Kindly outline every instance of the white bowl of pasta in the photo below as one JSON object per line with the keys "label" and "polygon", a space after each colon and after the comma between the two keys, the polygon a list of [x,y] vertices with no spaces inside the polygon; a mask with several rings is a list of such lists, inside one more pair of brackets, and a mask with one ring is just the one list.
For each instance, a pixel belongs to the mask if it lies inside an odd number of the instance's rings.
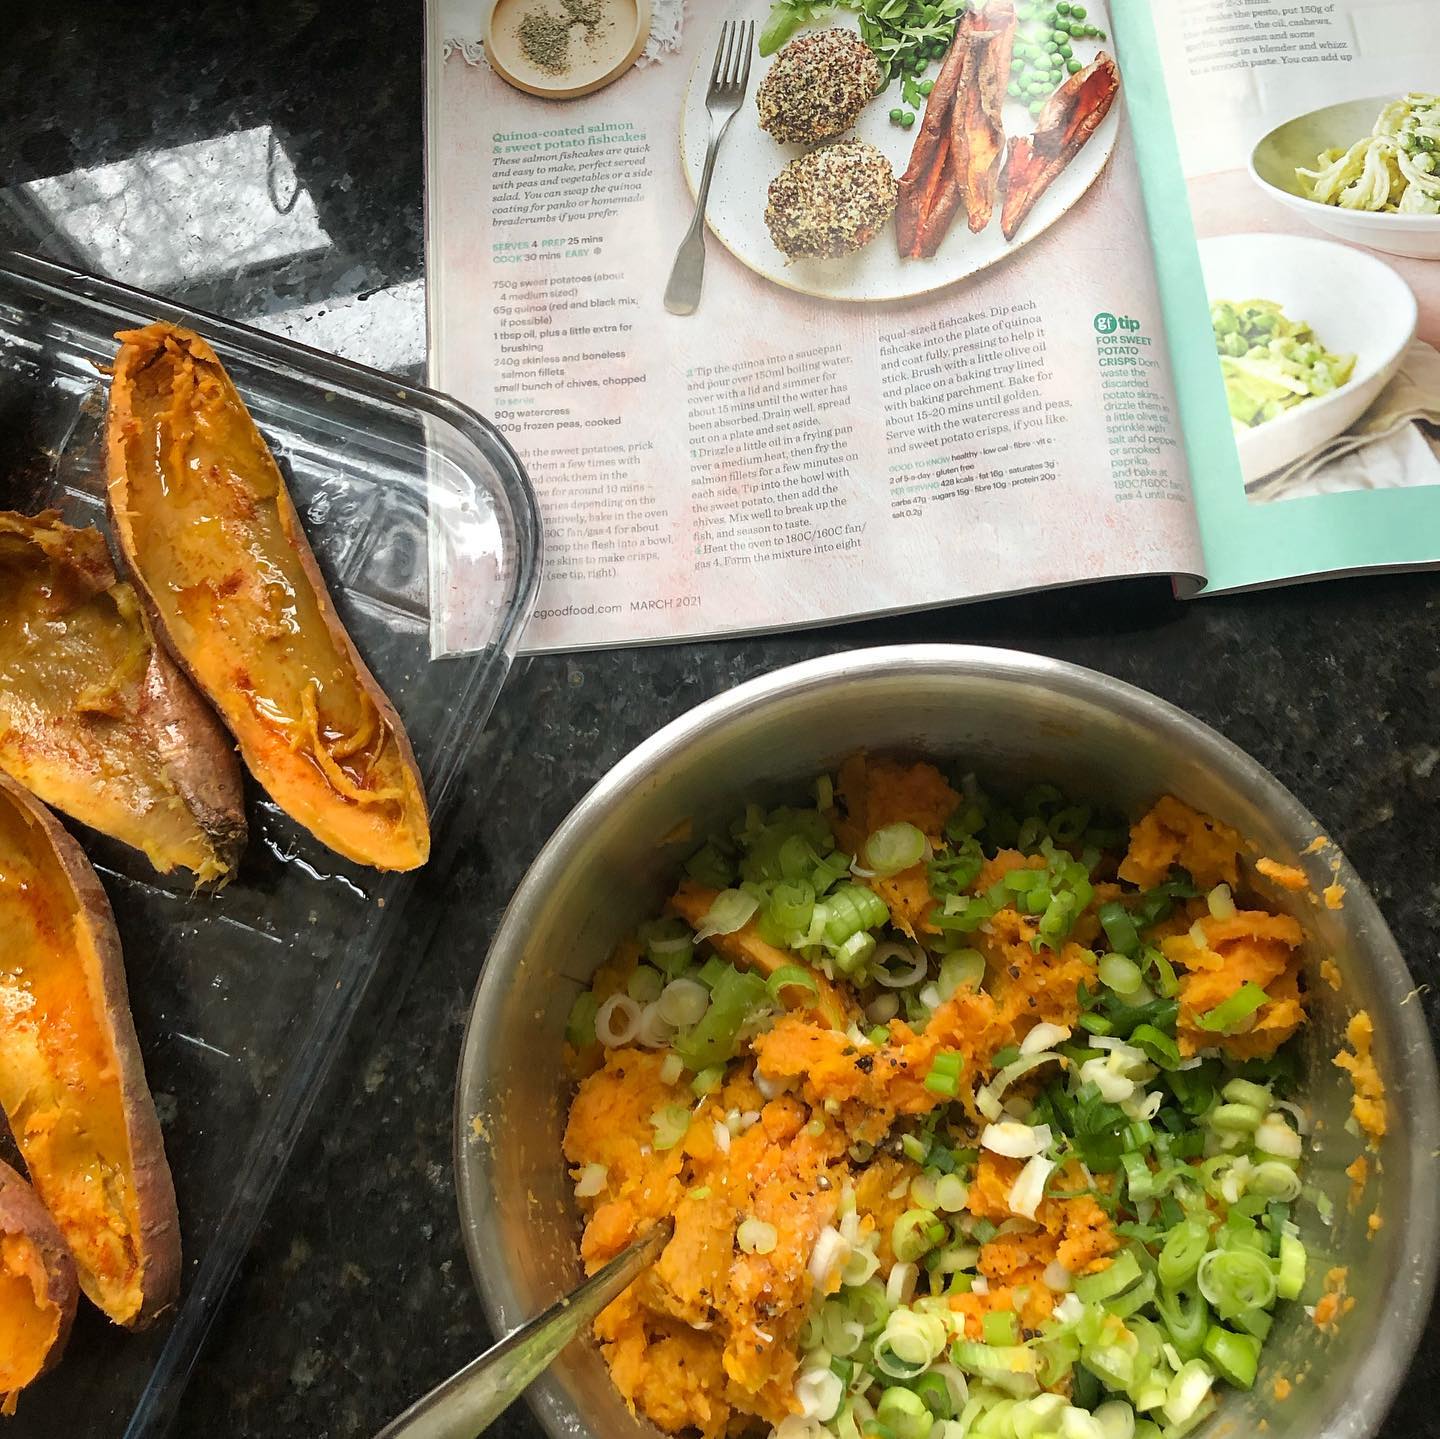
{"label": "white bowl of pasta", "polygon": [[1340,102],[1290,119],[1264,135],[1252,152],[1248,170],[1262,189],[1317,228],[1347,242],[1413,258],[1440,259],[1440,95],[1406,94]]}

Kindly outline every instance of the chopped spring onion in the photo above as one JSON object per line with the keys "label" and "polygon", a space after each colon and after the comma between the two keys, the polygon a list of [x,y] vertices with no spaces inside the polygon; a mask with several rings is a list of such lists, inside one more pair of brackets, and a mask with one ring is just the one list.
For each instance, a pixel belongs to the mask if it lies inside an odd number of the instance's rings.
{"label": "chopped spring onion", "polygon": [[573,1048],[579,1050],[597,1042],[595,1023],[599,1005],[593,991],[587,990],[578,995],[572,1006],[567,1022],[565,1041]]}
{"label": "chopped spring onion", "polygon": [[1076,1281],[1074,1291],[1083,1304],[1102,1303],[1117,1296],[1141,1278],[1141,1267],[1133,1249],[1126,1248],[1106,1268]]}
{"label": "chopped spring onion", "polygon": [[825,935],[830,944],[838,946],[860,932],[877,929],[889,920],[889,909],[883,900],[867,887],[855,884],[841,884],[826,898],[827,914]]}
{"label": "chopped spring onion", "polygon": [[892,1267],[886,1283],[886,1296],[889,1303],[896,1308],[909,1303],[913,1297],[918,1276],[918,1266],[913,1262],[897,1262]]}
{"label": "chopped spring onion", "polygon": [[1003,1156],[1013,1158],[1027,1158],[1042,1153],[1053,1142],[1050,1127],[1044,1124],[1033,1127],[1016,1121],[1003,1121],[987,1125],[980,1135],[981,1146]]}
{"label": "chopped spring onion", "polygon": [[852,1246],[840,1232],[831,1225],[827,1225],[821,1231],[812,1250],[809,1265],[810,1274],[816,1285],[823,1287],[837,1268],[841,1268],[850,1256]]}
{"label": "chopped spring onion", "polygon": [[884,1024],[896,1016],[900,1007],[899,996],[888,992],[879,995],[866,1006],[865,1017],[874,1024]]}
{"label": "chopped spring onion", "polygon": [[924,1209],[913,1208],[904,1212],[893,1222],[891,1238],[892,1251],[903,1263],[917,1260],[944,1240],[947,1233],[946,1225],[932,1212]]}
{"label": "chopped spring onion", "polygon": [[896,1439],[927,1439],[934,1418],[918,1394],[904,1387],[893,1386],[884,1390],[876,1409],[877,1424],[887,1427]]}
{"label": "chopped spring onion", "polygon": [[730,934],[742,929],[754,916],[759,906],[759,902],[754,895],[740,889],[723,889],[716,895],[695,933],[697,943],[716,934]]}
{"label": "chopped spring onion", "polygon": [[667,1046],[675,1035],[676,1027],[665,1020],[661,1014],[658,1000],[646,1004],[642,1010],[635,1037],[638,1043],[647,1048],[657,1049]]}
{"label": "chopped spring onion", "polygon": [[638,964],[626,982],[626,993],[639,1004],[646,1005],[658,999],[664,986],[664,978],[658,970],[646,964]]}
{"label": "chopped spring onion", "polygon": [[1196,1274],[1200,1291],[1222,1319],[1233,1320],[1250,1311],[1268,1308],[1278,1295],[1277,1281],[1269,1260],[1253,1249],[1210,1250],[1201,1261]]}
{"label": "chopped spring onion", "polygon": [[615,994],[601,1004],[595,1015],[595,1033],[601,1044],[607,1047],[621,1047],[631,1042],[635,1037],[639,1028],[641,1012],[640,1006],[626,994]]}
{"label": "chopped spring onion", "polygon": [[768,911],[769,918],[782,930],[791,933],[808,931],[815,908],[815,887],[805,879],[779,881],[771,892]]}
{"label": "chopped spring onion", "polygon": [[1173,1347],[1182,1360],[1194,1358],[1200,1355],[1210,1320],[1209,1310],[1203,1298],[1196,1289],[1188,1287],[1176,1290],[1163,1289],[1156,1295],[1154,1303]]}
{"label": "chopped spring onion", "polygon": [[1208,1031],[1226,1034],[1236,1032],[1270,999],[1265,991],[1251,981],[1247,981],[1228,998],[1204,1014],[1197,1016],[1196,1023]]}
{"label": "chopped spring onion", "polygon": [[1123,996],[1133,995],[1139,990],[1143,981],[1143,975],[1139,966],[1131,959],[1119,953],[1108,953],[1100,959],[1098,966],[1098,976],[1102,985]]}
{"label": "chopped spring onion", "polygon": [[934,1184],[936,1202],[940,1210],[949,1213],[958,1213],[964,1210],[968,1202],[969,1192],[968,1186],[957,1174],[943,1174]]}
{"label": "chopped spring onion", "polygon": [[876,942],[873,935],[862,931],[852,935],[837,947],[834,955],[835,967],[842,974],[847,975],[855,973],[873,954],[876,948]]}
{"label": "chopped spring onion", "polygon": [[672,1085],[679,1081],[684,1069],[683,1061],[677,1053],[669,1052],[662,1062],[659,1073],[660,1080],[663,1084]]}
{"label": "chopped spring onion", "polygon": [[902,821],[882,827],[871,834],[866,841],[863,852],[864,862],[874,873],[884,876],[896,874],[919,864],[925,857],[928,843],[924,834],[915,824]]}
{"label": "chopped spring onion", "polygon": [[675,1038],[674,1047],[689,1068],[698,1071],[733,1058],[741,1029],[754,1013],[770,1011],[770,999],[765,980],[757,975],[739,971],[726,964],[712,985],[710,1006],[695,1027]]}
{"label": "chopped spring onion", "polygon": [[1169,1230],[1157,1262],[1157,1273],[1161,1284],[1166,1288],[1175,1289],[1187,1284],[1192,1280],[1209,1245],[1209,1229],[1199,1219],[1189,1218]]}
{"label": "chopped spring onion", "polygon": [[706,987],[695,979],[677,978],[664,987],[656,999],[660,1016],[666,1022],[678,1028],[682,1028],[697,1023],[703,1016],[710,1003],[711,997]]}
{"label": "chopped spring onion", "polygon": [[919,946],[891,941],[877,945],[870,960],[875,982],[889,989],[909,988],[925,978],[928,966],[927,956]]}
{"label": "chopped spring onion", "polygon": [[667,1105],[653,1112],[650,1119],[654,1133],[654,1149],[665,1150],[671,1148],[682,1140],[688,1130],[691,1114],[686,1107],[679,1105]]}
{"label": "chopped spring onion", "polygon": [[723,1065],[713,1065],[703,1069],[694,1075],[691,1082],[692,1091],[698,1096],[702,1097],[716,1092],[723,1084],[725,1071]]}
{"label": "chopped spring onion", "polygon": [[794,1394],[803,1418],[823,1423],[829,1423],[839,1411],[844,1395],[844,1384],[841,1378],[827,1366],[803,1370],[795,1379]]}
{"label": "chopped spring onion", "polygon": [[963,948],[946,955],[941,961],[938,980],[938,987],[942,1000],[949,1000],[960,987],[977,988],[983,979],[985,972],[985,960],[980,951],[972,948]]}
{"label": "chopped spring onion", "polygon": [[1184,1424],[1196,1414],[1209,1394],[1213,1381],[1213,1375],[1206,1365],[1197,1358],[1186,1362],[1170,1382],[1162,1410],[1172,1425]]}
{"label": "chopped spring onion", "polygon": [[1206,897],[1208,910],[1211,916],[1219,920],[1227,920],[1233,918],[1237,912],[1232,892],[1228,884],[1220,883],[1210,890]]}
{"label": "chopped spring onion", "polygon": [[[935,1313],[923,1313],[911,1308],[898,1308],[890,1314],[875,1344],[876,1361],[883,1371],[896,1378],[914,1378],[913,1373],[895,1372],[908,1368],[922,1370],[943,1352],[948,1335],[945,1321]],[[882,1350],[889,1358],[888,1366],[882,1356]]]}
{"label": "chopped spring onion", "polygon": [[596,1162],[584,1166],[574,1189],[575,1195],[580,1198],[587,1198],[597,1196],[604,1190],[608,1175],[607,1167]]}
{"label": "chopped spring onion", "polygon": [[1251,1335],[1234,1333],[1218,1325],[1211,1325],[1204,1341],[1203,1351],[1221,1377],[1234,1386],[1247,1390],[1253,1386],[1257,1373],[1261,1339]]}
{"label": "chopped spring onion", "polygon": [[1121,902],[1112,900],[1100,906],[1098,914],[1102,927],[1113,950],[1123,956],[1132,957],[1140,951],[1140,938],[1133,918]]}
{"label": "chopped spring onion", "polygon": [[778,1241],[778,1233],[774,1225],[752,1216],[741,1221],[736,1230],[736,1244],[743,1253],[765,1255],[774,1251]]}
{"label": "chopped spring onion", "polygon": [[1303,1244],[1291,1235],[1282,1233],[1279,1242],[1277,1286],[1277,1297],[1287,1300],[1297,1299],[1301,1294],[1305,1281],[1307,1262],[1307,1254]]}
{"label": "chopped spring onion", "polygon": [[1071,1030],[1064,1026],[1046,1022],[1040,1022],[1033,1026],[1023,1039],[1018,1049],[1022,1056],[1028,1056],[1051,1050],[1071,1037]]}
{"label": "chopped spring onion", "polygon": [[1039,1367],[1039,1358],[1035,1351],[1022,1345],[998,1347],[958,1339],[950,1348],[951,1359],[957,1367],[1013,1394],[1033,1394],[1039,1386],[1035,1376]]}
{"label": "chopped spring onion", "polygon": [[1037,1208],[1044,1196],[1045,1186],[1051,1174],[1056,1167],[1055,1162],[1041,1155],[1035,1155],[1027,1161],[1009,1191],[1008,1204],[1011,1212],[1031,1219],[1035,1218]]}
{"label": "chopped spring onion", "polygon": [[782,991],[788,988],[794,988],[814,994],[819,991],[814,977],[810,971],[797,965],[783,965],[770,975],[766,983],[767,990],[771,998],[778,1002],[782,1000]]}
{"label": "chopped spring onion", "polygon": [[1261,1151],[1291,1161],[1298,1161],[1301,1156],[1300,1136],[1288,1125],[1280,1114],[1272,1112],[1260,1123],[1255,1132],[1255,1146]]}

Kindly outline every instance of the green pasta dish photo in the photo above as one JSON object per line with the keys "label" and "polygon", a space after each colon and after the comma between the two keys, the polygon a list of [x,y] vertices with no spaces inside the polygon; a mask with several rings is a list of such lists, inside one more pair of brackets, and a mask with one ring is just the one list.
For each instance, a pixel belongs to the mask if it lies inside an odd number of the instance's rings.
{"label": "green pasta dish photo", "polygon": [[1351,380],[1356,356],[1336,354],[1326,349],[1306,323],[1288,318],[1278,304],[1261,298],[1243,301],[1216,300],[1211,303],[1212,324],[1232,420],[1237,430],[1253,428],[1271,420],[1303,402],[1330,394]]}
{"label": "green pasta dish photo", "polygon": [[1412,92],[1382,108],[1371,133],[1344,149],[1334,148],[1320,152],[1314,169],[1299,168],[1295,171],[1306,197],[1317,202],[1353,210],[1415,214],[1440,214],[1440,94]]}

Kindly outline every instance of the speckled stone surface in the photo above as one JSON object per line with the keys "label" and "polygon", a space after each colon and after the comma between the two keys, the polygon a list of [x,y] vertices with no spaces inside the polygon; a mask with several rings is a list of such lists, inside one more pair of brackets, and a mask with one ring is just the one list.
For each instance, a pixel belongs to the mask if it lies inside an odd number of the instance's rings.
{"label": "speckled stone surface", "polygon": [[[218,1439],[344,1439],[368,1433],[488,1342],[460,1241],[450,1163],[452,1086],[468,1002],[502,906],[547,835],[603,770],[663,722],[737,682],[812,654],[908,639],[1008,645],[1080,662],[1150,689],[1204,719],[1261,760],[1313,810],[1370,883],[1419,981],[1440,981],[1435,937],[1440,927],[1440,580],[1413,576],[1348,580],[1181,606],[1161,584],[1127,585],[985,604],[811,634],[540,660],[516,666],[443,847],[454,861],[423,879],[423,903],[445,906],[438,937],[426,953],[401,957],[376,986],[341,1058],[323,1109],[280,1191],[181,1404],[176,1433]],[[0,20],[0,240],[96,267],[84,246],[106,220],[119,237],[105,253],[122,280],[167,244],[171,272],[153,283],[164,292],[397,370],[421,362],[421,16],[418,4],[364,5],[298,0],[168,10],[133,4],[10,3]],[[265,160],[278,211],[301,185],[326,242],[287,254],[284,226],[268,247],[215,219],[248,179],[218,164],[202,142],[270,127],[284,153]],[[75,189],[25,187],[95,165],[171,157],[195,200],[178,224],[136,186],[75,212]],[[1440,1433],[1432,1386],[1440,1380],[1440,1326],[1434,1321],[1385,1432],[1408,1439]],[[496,1431],[505,1439],[539,1433],[520,1405]],[[119,1435],[114,1416],[66,1439]],[[22,1409],[11,1439],[34,1439]],[[1421,997],[1434,1026],[1436,995]]]}

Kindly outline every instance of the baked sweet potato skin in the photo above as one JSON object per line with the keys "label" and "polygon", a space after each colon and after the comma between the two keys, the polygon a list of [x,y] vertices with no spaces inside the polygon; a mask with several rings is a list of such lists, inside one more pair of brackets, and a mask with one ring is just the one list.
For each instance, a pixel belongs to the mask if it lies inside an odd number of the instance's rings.
{"label": "baked sweet potato skin", "polygon": [[14,1414],[20,1391],[51,1369],[63,1354],[76,1308],[78,1293],[76,1270],[61,1233],[29,1184],[12,1168],[0,1160],[0,1415]]}
{"label": "baked sweet potato skin", "polygon": [[425,862],[431,840],[423,785],[402,723],[340,623],[274,458],[211,347],[195,333],[159,323],[122,333],[111,385],[106,431],[107,486],[114,533],[156,629],[234,734],[245,763],[278,805],[339,854],[376,868],[405,871]]}
{"label": "baked sweet potato skin", "polygon": [[115,1322],[137,1329],[149,1323],[176,1299],[180,1274],[180,1240],[173,1184],[132,1021],[118,936],[104,890],[81,850],[37,799],[0,775],[0,970],[0,1102],[36,1192],[65,1239],[84,1293]]}
{"label": "baked sweet potato skin", "polygon": [[118,580],[99,530],[66,526],[53,510],[34,516],[0,511],[0,768],[50,805],[143,851],[161,873],[185,867],[202,882],[223,882],[237,863],[246,838],[241,772],[233,744],[215,716],[153,636],[132,587]]}

